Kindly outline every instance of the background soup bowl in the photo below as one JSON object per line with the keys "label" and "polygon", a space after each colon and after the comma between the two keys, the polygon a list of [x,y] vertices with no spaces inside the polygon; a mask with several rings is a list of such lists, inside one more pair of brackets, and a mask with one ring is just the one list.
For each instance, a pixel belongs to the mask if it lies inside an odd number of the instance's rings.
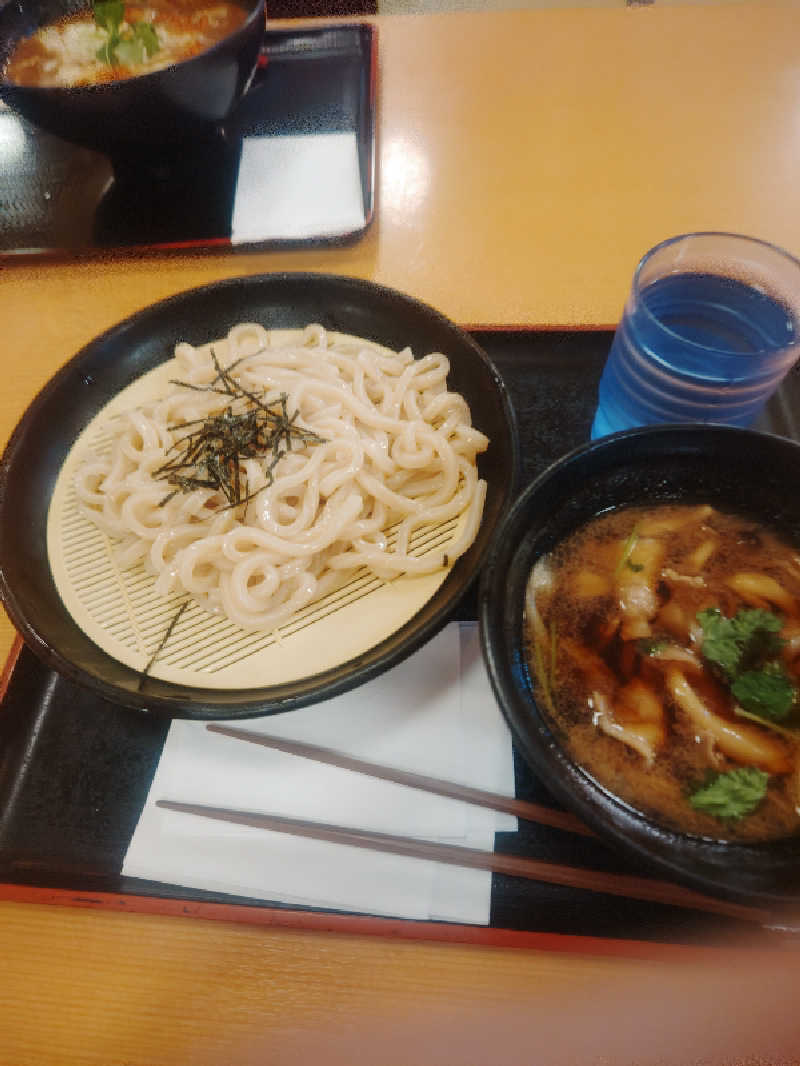
{"label": "background soup bowl", "polygon": [[[0,95],[9,106],[38,127],[74,143],[102,151],[117,152],[125,148],[164,147],[209,135],[231,114],[253,77],[265,31],[265,0],[233,0],[248,11],[246,20],[237,30],[197,56],[165,68],[131,78],[94,85],[71,87],[39,87],[19,86],[0,78]],[[88,0],[12,0],[0,6],[0,72],[4,68],[17,43],[46,24],[90,8]]]}
{"label": "background soup bowl", "polygon": [[707,502],[720,509],[747,513],[800,543],[800,445],[787,439],[751,431],[711,425],[668,425],[625,431],[578,448],[550,467],[519,498],[503,522],[482,575],[479,596],[481,638],[491,682],[519,749],[546,788],[600,835],[635,859],[691,887],[740,901],[787,907],[800,903],[800,835],[762,844],[731,844],[673,831],[631,808],[600,786],[566,753],[537,702],[526,655],[523,618],[526,583],[535,562],[586,521],[611,508],[671,501]]}

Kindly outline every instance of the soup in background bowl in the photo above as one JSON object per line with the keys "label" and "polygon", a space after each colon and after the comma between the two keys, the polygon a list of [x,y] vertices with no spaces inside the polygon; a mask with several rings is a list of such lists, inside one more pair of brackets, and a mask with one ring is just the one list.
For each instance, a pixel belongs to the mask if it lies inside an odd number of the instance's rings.
{"label": "soup in background bowl", "polygon": [[122,0],[94,0],[92,7],[58,19],[17,42],[3,70],[4,78],[13,84],[37,87],[73,87],[122,80],[165,68],[193,57],[220,42],[244,23],[247,13],[244,7],[228,0],[150,0],[142,3],[126,3]]}
{"label": "soup in background bowl", "polygon": [[783,438],[720,426],[680,425],[634,429],[587,444],[561,459],[529,486],[507,516],[481,578],[479,614],[484,652],[492,684],[520,751],[544,785],[597,832],[629,854],[696,888],[745,901],[795,904],[800,896],[800,820],[798,816],[798,668],[794,659],[796,618],[800,618],[800,501],[792,488],[800,475],[800,445]]}
{"label": "soup in background bowl", "polygon": [[186,141],[213,136],[233,111],[254,76],[265,32],[266,0],[227,0],[217,5],[208,0],[181,0],[175,5],[162,0],[134,5],[105,0],[94,8],[85,0],[17,0],[0,8],[0,97],[13,109],[35,125],[66,140],[111,154],[132,153],[141,158],[173,149],[179,152]]}

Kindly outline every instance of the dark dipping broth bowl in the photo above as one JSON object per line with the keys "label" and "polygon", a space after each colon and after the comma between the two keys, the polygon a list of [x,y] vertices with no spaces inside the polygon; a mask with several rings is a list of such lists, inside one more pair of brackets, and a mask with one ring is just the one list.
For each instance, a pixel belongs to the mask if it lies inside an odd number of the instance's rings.
{"label": "dark dipping broth bowl", "polygon": [[480,635],[492,686],[518,748],[542,784],[598,834],[635,861],[700,891],[793,914],[800,899],[800,834],[766,843],[731,843],[683,833],[664,827],[611,794],[570,757],[536,698],[532,670],[528,660],[524,611],[526,587],[535,562],[593,517],[617,508],[664,503],[708,503],[716,508],[756,519],[800,546],[800,445],[788,439],[730,427],[691,424],[658,426],[627,431],[579,447],[551,466],[524,491],[503,521],[482,574],[479,596]]}
{"label": "dark dipping broth bowl", "polygon": [[[38,127],[71,142],[104,152],[117,153],[123,149],[162,148],[209,136],[232,113],[253,78],[265,32],[265,0],[233,0],[248,11],[247,19],[238,29],[207,50],[191,58],[157,71],[101,84],[72,87],[36,87],[15,85],[0,75],[0,96],[11,108]],[[91,7],[85,0],[7,0],[0,8],[0,69],[1,73],[18,42],[46,25]]]}

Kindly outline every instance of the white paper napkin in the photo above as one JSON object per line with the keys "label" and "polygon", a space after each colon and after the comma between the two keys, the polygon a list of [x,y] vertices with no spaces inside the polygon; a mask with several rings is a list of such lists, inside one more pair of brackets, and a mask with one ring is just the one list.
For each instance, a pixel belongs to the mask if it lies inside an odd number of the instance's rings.
{"label": "white paper napkin", "polygon": [[345,236],[363,227],[366,222],[355,132],[250,137],[244,137],[235,193],[231,239],[234,244],[272,240],[286,240]]}
{"label": "white paper napkin", "polygon": [[[148,798],[122,868],[125,875],[269,900],[411,918],[488,923],[491,883],[489,874],[207,820],[154,807],[160,798],[274,813],[491,850],[496,829],[516,829],[515,819],[424,792],[209,733],[201,722],[173,722]],[[352,692],[302,709],[243,723],[247,729],[333,748],[370,761],[513,795],[513,765],[510,737],[491,692],[480,655],[476,626],[452,624],[408,660]]]}
{"label": "white paper napkin", "polygon": [[[514,796],[514,775],[511,739],[496,704],[482,659],[477,624],[460,624],[460,693],[465,745],[462,783],[504,795]],[[489,924],[491,876],[481,871],[439,864],[434,871],[430,912],[430,919],[477,924]],[[494,850],[494,832],[517,830],[517,817],[469,805],[466,809],[467,839],[450,842],[485,850]]]}

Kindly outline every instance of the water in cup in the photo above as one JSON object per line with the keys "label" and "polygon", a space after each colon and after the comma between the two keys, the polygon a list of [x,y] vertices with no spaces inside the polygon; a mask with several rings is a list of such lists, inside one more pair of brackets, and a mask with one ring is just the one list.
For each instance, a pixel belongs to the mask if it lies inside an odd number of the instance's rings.
{"label": "water in cup", "polygon": [[753,423],[771,394],[800,355],[800,264],[780,249],[750,238],[727,234],[692,234],[666,241],[647,254],[641,261],[599,385],[598,407],[592,429],[593,438],[630,427],[661,422],[720,422],[744,427]]}

